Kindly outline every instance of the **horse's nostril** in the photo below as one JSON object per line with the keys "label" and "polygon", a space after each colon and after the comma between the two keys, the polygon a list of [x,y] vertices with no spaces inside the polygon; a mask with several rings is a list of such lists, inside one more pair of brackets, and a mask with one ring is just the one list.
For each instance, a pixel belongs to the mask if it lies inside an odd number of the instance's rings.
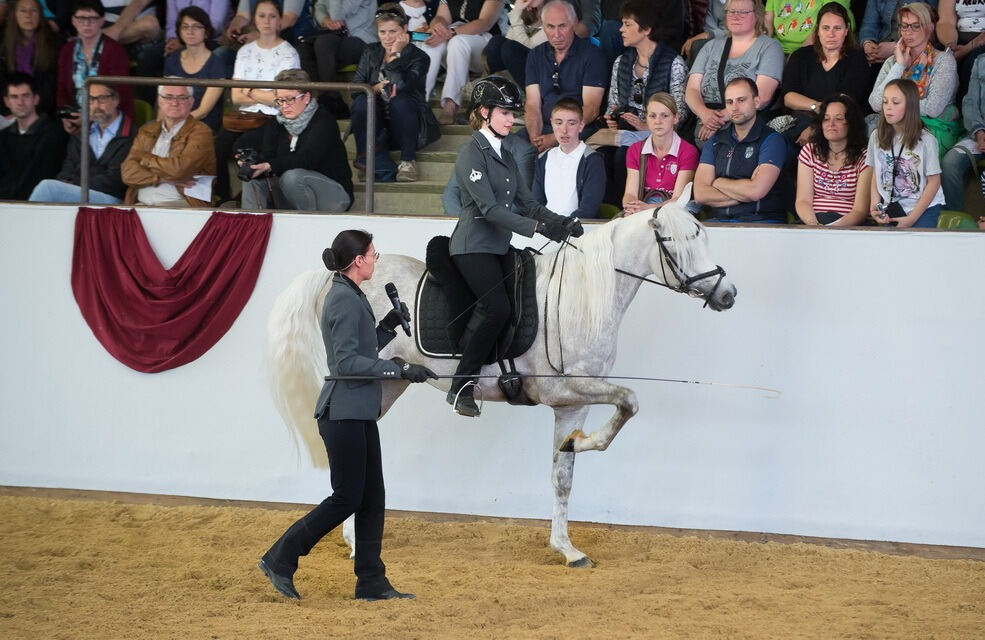
{"label": "horse's nostril", "polygon": [[725,293],[722,298],[721,302],[724,308],[730,308],[734,303],[734,298],[733,294],[729,293]]}

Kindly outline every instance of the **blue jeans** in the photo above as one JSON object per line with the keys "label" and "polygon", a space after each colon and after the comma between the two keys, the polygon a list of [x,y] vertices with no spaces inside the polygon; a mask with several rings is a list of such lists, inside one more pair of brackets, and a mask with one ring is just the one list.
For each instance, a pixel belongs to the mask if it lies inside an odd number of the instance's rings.
{"label": "blue jeans", "polygon": [[[977,173],[976,168],[971,166],[971,161],[967,153],[958,148],[952,148],[946,153],[941,162],[942,175],[941,173],[942,188],[945,198],[945,208],[954,211],[964,211],[965,176],[970,169],[973,174]],[[981,153],[975,153],[975,158],[980,161],[985,155]]]}
{"label": "blue jeans", "polygon": [[[384,145],[389,148],[399,148],[401,161],[412,161],[416,159],[417,144],[420,127],[418,116],[418,102],[406,95],[398,94],[390,99],[387,108],[381,97],[374,100],[376,111],[377,145]],[[354,99],[351,106],[351,125],[357,148],[357,155],[365,157],[367,117],[367,103],[365,94],[359,94]]]}
{"label": "blue jeans", "polygon": [[[44,179],[36,186],[29,197],[30,202],[47,202],[76,204],[81,202],[81,187],[54,179]],[[123,201],[115,197],[90,188],[88,194],[90,204],[118,204]]]}
{"label": "blue jeans", "polygon": [[939,216],[942,208],[941,205],[935,205],[926,209],[925,211],[913,226],[915,228],[936,228]]}

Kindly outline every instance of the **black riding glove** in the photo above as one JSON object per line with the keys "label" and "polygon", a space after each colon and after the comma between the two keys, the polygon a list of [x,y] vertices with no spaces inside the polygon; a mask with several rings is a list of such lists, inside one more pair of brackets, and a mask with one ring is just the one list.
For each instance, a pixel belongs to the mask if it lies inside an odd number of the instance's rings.
{"label": "black riding glove", "polygon": [[437,375],[427,367],[420,365],[409,363],[400,358],[393,358],[392,361],[396,363],[401,369],[401,377],[406,380],[416,383],[424,382],[428,379],[437,379]]}
{"label": "black riding glove", "polygon": [[572,237],[577,238],[581,237],[584,233],[584,229],[580,220],[576,216],[570,215],[565,217],[564,225]]}
{"label": "black riding glove", "polygon": [[537,226],[536,231],[548,239],[556,242],[560,242],[566,239],[569,234],[569,230],[561,221],[539,221]]}
{"label": "black riding glove", "polygon": [[395,331],[397,327],[401,325],[402,319],[409,322],[412,319],[408,308],[406,304],[402,302],[400,311],[395,308],[390,310],[383,318],[379,324],[383,327],[390,331]]}

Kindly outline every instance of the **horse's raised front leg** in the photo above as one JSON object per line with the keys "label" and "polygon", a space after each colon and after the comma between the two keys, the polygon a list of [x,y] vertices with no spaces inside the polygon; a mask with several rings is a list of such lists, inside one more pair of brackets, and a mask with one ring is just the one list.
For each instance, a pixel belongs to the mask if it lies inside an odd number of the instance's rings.
{"label": "horse's raised front leg", "polygon": [[579,428],[572,429],[558,448],[562,451],[576,453],[591,450],[603,451],[607,448],[623,426],[638,410],[638,403],[633,391],[600,379],[579,378],[566,380],[566,388],[556,397],[555,402],[562,404],[566,400],[579,405],[588,404],[613,404],[616,408],[616,412],[601,428],[587,435]]}
{"label": "horse's raised front leg", "polygon": [[554,502],[551,527],[550,544],[554,550],[564,555],[567,566],[574,568],[592,567],[593,563],[587,556],[572,545],[568,532],[568,502],[572,485],[575,454],[559,450],[568,434],[582,426],[589,411],[589,406],[566,406],[554,408],[555,418],[552,476],[552,483],[554,491]]}

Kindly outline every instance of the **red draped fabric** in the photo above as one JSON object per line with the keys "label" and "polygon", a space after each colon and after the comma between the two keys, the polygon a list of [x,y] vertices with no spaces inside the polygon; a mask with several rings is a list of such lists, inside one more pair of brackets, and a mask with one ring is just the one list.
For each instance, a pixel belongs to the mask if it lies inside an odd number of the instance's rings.
{"label": "red draped fabric", "polygon": [[83,316],[98,340],[120,362],[138,371],[152,373],[172,369],[197,359],[215,344],[230,328],[252,294],[264,257],[272,225],[272,215],[228,214],[215,211],[172,269],[164,269],[151,247],[135,210],[81,207],[77,215],[71,280],[74,294]]}

